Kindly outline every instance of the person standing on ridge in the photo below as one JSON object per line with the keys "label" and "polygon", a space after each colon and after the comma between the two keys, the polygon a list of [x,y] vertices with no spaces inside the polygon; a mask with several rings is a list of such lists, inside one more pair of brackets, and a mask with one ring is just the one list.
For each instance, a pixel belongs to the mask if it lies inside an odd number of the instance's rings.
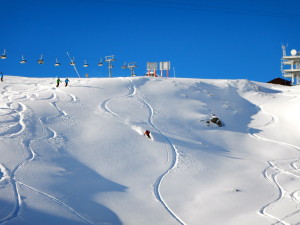
{"label": "person standing on ridge", "polygon": [[58,78],[57,81],[57,83],[56,87],[59,87],[59,85],[61,82],[60,78]]}
{"label": "person standing on ridge", "polygon": [[1,73],[1,82],[3,82],[3,73],[1,71],[0,75]]}
{"label": "person standing on ridge", "polygon": [[67,87],[69,82],[69,79],[67,77],[65,80],[65,87]]}

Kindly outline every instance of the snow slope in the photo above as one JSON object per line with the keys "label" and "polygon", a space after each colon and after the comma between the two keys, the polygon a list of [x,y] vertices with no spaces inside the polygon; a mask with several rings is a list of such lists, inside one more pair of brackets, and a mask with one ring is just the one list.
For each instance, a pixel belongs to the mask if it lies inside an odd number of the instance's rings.
{"label": "snow slope", "polygon": [[[0,224],[10,225],[55,224],[88,224],[165,225],[186,224],[190,225],[209,224],[237,225],[270,224],[300,224],[300,156],[299,121],[297,117],[300,113],[300,87],[287,87],[242,80],[212,80],[169,78],[148,78],[144,77],[100,79],[71,79],[69,87],[55,88],[55,79],[15,77],[10,76],[0,86]],[[225,123],[224,127],[206,126],[205,121],[214,113]],[[153,141],[142,134],[146,129],[151,130]]]}

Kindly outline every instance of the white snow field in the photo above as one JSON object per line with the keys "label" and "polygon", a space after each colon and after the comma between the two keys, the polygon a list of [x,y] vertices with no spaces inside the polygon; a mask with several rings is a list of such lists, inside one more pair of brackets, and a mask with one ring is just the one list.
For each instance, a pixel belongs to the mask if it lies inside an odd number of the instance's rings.
{"label": "white snow field", "polygon": [[[69,87],[55,87],[55,79],[5,76],[0,89],[0,224],[11,225],[64,225],[68,224],[157,225],[220,225],[241,225],[300,224],[300,121],[300,86],[290,87],[243,80],[216,80],[142,77],[70,79]],[[213,113],[225,123],[223,127],[204,125]],[[142,135],[146,129],[151,131],[152,140]]]}

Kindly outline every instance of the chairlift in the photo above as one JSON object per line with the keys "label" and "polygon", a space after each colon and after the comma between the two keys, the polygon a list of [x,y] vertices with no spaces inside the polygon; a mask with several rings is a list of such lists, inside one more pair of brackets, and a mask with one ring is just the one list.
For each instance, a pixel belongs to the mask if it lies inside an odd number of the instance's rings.
{"label": "chairlift", "polygon": [[27,63],[27,62],[22,54],[22,60],[19,62],[22,64]]}
{"label": "chairlift", "polygon": [[6,50],[4,48],[4,52],[0,57],[2,59],[6,59],[7,58],[6,54]]}
{"label": "chairlift", "polygon": [[122,69],[127,69],[126,62],[124,62],[124,66],[123,64]]}
{"label": "chairlift", "polygon": [[71,59],[70,65],[75,66],[76,65],[74,56],[72,60]]}
{"label": "chairlift", "polygon": [[98,62],[98,66],[103,66],[102,58],[101,57],[99,64]]}
{"label": "chairlift", "polygon": [[84,64],[83,67],[88,67],[90,65],[88,64],[87,64],[86,60],[84,60]]}
{"label": "chairlift", "polygon": [[56,57],[56,61],[54,65],[54,66],[58,67],[56,66],[60,66],[60,64],[57,58]]}
{"label": "chairlift", "polygon": [[42,54],[41,53],[41,57],[38,61],[38,64],[43,64],[44,62]]}

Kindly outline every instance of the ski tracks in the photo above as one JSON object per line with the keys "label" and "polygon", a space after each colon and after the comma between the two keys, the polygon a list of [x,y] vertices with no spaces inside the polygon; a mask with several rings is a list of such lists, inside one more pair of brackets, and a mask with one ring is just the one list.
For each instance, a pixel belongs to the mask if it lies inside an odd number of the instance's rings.
{"label": "ski tracks", "polygon": [[[271,202],[265,205],[259,209],[259,214],[260,214],[268,218],[272,221],[272,225],[280,224],[285,225],[299,224],[300,218],[300,186],[299,188],[300,180],[300,170],[298,164],[300,167],[300,159],[299,158],[295,159],[286,159],[270,161],[267,161],[268,165],[262,172],[263,177],[277,190],[278,196]],[[254,133],[252,128],[249,128],[249,135],[255,138],[260,140],[277,144],[294,150],[300,153],[300,148],[297,146],[283,142],[278,141],[265,138]],[[263,110],[263,107],[261,107],[261,111],[265,114],[271,116],[271,120],[263,126],[271,126],[279,121],[277,117],[268,113]]]}
{"label": "ski tracks", "polygon": [[[169,166],[165,172],[158,177],[154,185],[154,192],[157,199],[169,213],[177,222],[183,225],[185,224],[173,210],[169,207],[167,203],[164,199],[162,195],[160,190],[162,183],[162,182],[167,176],[177,165],[179,156],[179,152],[176,147],[160,129],[155,125],[153,121],[154,109],[144,98],[138,97],[147,107],[150,113],[150,115],[148,119],[148,123],[158,132],[164,137],[165,141],[171,148],[172,159],[169,164]],[[128,78],[132,84],[134,88],[135,91],[137,89],[136,88],[134,84],[130,78]]]}
{"label": "ski tracks", "polygon": [[[165,140],[165,149],[167,153],[167,159],[166,164],[169,164],[165,172],[160,175],[157,179],[153,185],[153,190],[155,197],[161,204],[170,215],[180,224],[185,225],[185,223],[180,218],[171,208],[164,199],[161,192],[161,186],[163,181],[167,176],[176,166],[178,162],[179,153],[176,147],[168,138],[155,124],[153,120],[154,113],[154,109],[148,101],[139,94],[137,88],[131,78],[127,78],[130,84],[129,88],[128,86],[129,92],[127,94],[113,98],[108,99],[102,102],[100,105],[103,110],[111,115],[120,119],[123,123],[132,127],[133,125],[128,121],[123,120],[121,116],[114,112],[108,107],[108,103],[116,99],[123,98],[127,98],[134,97],[145,106],[146,106],[149,112],[149,117],[148,115],[147,123],[162,136]],[[170,145],[171,151],[167,150]],[[171,156],[171,161],[169,158],[169,153]]]}
{"label": "ski tracks", "polygon": [[[13,103],[13,101],[9,101],[11,102],[6,103],[6,107],[0,109],[4,110],[9,112],[5,115],[9,114],[13,116],[13,123],[6,131],[1,133],[1,137],[5,139],[9,138],[21,143],[22,148],[24,153],[26,150],[26,144],[22,137],[19,137],[26,131],[26,126],[24,122],[25,113],[27,108],[24,104],[20,103]],[[27,162],[33,159],[34,155],[30,149],[29,156],[18,165],[16,167],[13,171],[10,171],[2,165],[3,169],[1,169],[5,171],[6,175],[7,185],[5,186],[11,185],[13,196],[14,196],[8,204],[7,210],[2,211],[2,216],[0,219],[0,223],[7,221],[17,216],[21,205],[21,196],[18,191],[17,182],[15,179],[15,175],[16,171],[20,168]],[[5,122],[5,118],[1,121]],[[9,100],[9,98],[6,99]]]}
{"label": "ski tracks", "polygon": [[[21,92],[10,90],[9,86],[5,86],[1,88],[2,90],[3,100],[7,102],[2,106],[0,106],[0,117],[1,121],[0,128],[0,138],[11,140],[16,140],[21,146],[24,153],[27,153],[28,156],[11,171],[8,170],[4,165],[0,164],[0,172],[4,174],[0,180],[0,184],[4,186],[6,180],[6,186],[11,185],[14,198],[5,208],[0,211],[0,225],[19,216],[20,210],[22,206],[22,197],[19,191],[19,184],[29,189],[47,197],[65,208],[71,213],[77,216],[87,223],[90,224],[94,224],[74,209],[62,201],[53,196],[28,185],[18,180],[16,177],[17,172],[25,165],[34,160],[36,160],[37,155],[31,147],[31,142],[34,141],[55,139],[58,135],[56,131],[45,124],[49,117],[41,117],[37,119],[45,131],[46,135],[42,137],[34,139],[32,132],[28,132],[31,128],[26,125],[25,119],[31,119],[31,109],[25,106],[20,100],[35,100],[41,101],[46,100],[50,101],[50,105],[56,109],[58,114],[54,117],[58,119],[69,115],[58,107],[57,103],[62,102],[58,97],[55,91],[49,96],[38,99],[39,93],[49,89],[34,89],[32,93]],[[77,103],[79,102],[76,96],[62,92],[70,98],[69,102],[73,103]],[[1,126],[2,122],[5,125],[9,124],[9,126],[5,129]]]}

